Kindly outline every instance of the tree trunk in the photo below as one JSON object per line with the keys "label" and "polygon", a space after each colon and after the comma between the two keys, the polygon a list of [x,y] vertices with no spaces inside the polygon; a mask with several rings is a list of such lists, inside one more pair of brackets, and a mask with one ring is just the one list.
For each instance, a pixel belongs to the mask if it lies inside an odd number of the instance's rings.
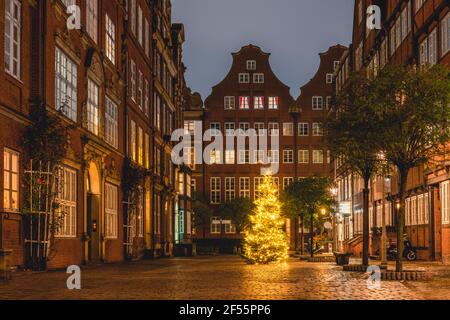
{"label": "tree trunk", "polygon": [[404,243],[403,239],[404,231],[405,216],[406,194],[407,181],[409,169],[405,168],[398,168],[399,172],[399,195],[398,195],[400,203],[400,208],[398,208],[397,223],[397,251],[396,268],[396,272],[403,272],[403,265],[402,261],[403,259]]}
{"label": "tree trunk", "polygon": [[301,255],[304,255],[304,215],[305,215],[303,211],[301,214],[301,237],[300,241],[301,249]]}
{"label": "tree trunk", "polygon": [[369,264],[369,236],[370,232],[369,227],[370,229],[369,222],[369,184],[370,178],[364,178],[363,201],[363,253],[362,262],[363,266],[368,266]]}
{"label": "tree trunk", "polygon": [[294,224],[294,240],[295,242],[294,247],[294,251],[297,252],[298,250],[298,228],[299,220],[300,219],[296,218],[294,220],[293,226]]}
{"label": "tree trunk", "polygon": [[311,258],[314,258],[314,210],[310,210],[310,248]]}

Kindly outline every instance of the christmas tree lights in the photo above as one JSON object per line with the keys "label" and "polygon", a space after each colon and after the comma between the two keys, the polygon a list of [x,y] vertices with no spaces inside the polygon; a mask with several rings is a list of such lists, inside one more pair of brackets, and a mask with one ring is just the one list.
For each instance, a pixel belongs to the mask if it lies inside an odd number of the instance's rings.
{"label": "christmas tree lights", "polygon": [[250,227],[247,231],[244,238],[244,256],[250,263],[259,264],[279,263],[287,260],[289,256],[288,254],[289,246],[287,234],[282,230],[286,220],[281,216],[281,204],[279,200],[278,187],[274,182],[272,176],[265,176],[263,182],[258,188],[259,197],[255,202],[256,207],[250,217]]}

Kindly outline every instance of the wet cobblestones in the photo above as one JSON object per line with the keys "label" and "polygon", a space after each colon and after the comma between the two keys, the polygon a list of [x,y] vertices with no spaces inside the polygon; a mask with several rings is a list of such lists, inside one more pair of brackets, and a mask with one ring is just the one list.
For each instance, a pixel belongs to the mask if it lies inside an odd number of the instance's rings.
{"label": "wet cobblestones", "polygon": [[[192,299],[197,300],[219,299],[242,300],[353,300],[397,300],[450,299],[450,280],[448,267],[438,267],[434,269],[437,276],[433,281],[423,282],[403,282],[395,281],[383,282],[380,290],[371,290],[367,288],[367,275],[359,273],[345,272],[334,264],[302,262],[294,259],[285,265],[255,266],[245,264],[242,260],[236,257],[200,257],[202,258],[158,260],[127,264],[109,265],[90,267],[82,270],[82,290],[69,291],[66,287],[67,274],[63,271],[58,271],[43,273],[13,273],[13,280],[7,283],[0,283],[0,299],[86,299],[101,300],[105,299],[154,300]],[[421,267],[426,269],[435,267]]]}

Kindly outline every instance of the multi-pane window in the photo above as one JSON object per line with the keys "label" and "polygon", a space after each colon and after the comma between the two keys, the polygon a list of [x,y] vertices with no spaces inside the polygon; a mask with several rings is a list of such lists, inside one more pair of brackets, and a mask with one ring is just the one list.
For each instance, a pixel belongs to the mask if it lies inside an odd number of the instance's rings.
{"label": "multi-pane window", "polygon": [[312,126],[312,132],[313,136],[323,136],[323,127],[322,123],[313,123]]}
{"label": "multi-pane window", "polygon": [[110,98],[106,97],[105,116],[105,141],[113,147],[118,148],[118,107]]}
{"label": "multi-pane window", "polygon": [[283,123],[283,135],[286,136],[293,136],[294,134],[294,124],[292,123]]}
{"label": "multi-pane window", "polygon": [[258,84],[260,84],[264,83],[264,74],[262,73],[254,73],[253,76],[253,83]]}
{"label": "multi-pane window", "polygon": [[106,39],[105,43],[106,49],[106,55],[109,60],[114,64],[115,64],[116,52],[116,31],[115,26],[113,22],[107,14],[106,13],[106,18],[105,22],[106,26]]}
{"label": "multi-pane window", "polygon": [[130,66],[131,70],[130,74],[131,90],[131,98],[135,103],[136,101],[136,73],[137,75],[136,66],[136,62],[135,64],[134,60],[131,60]]}
{"label": "multi-pane window", "polygon": [[299,150],[298,153],[298,162],[301,164],[308,164],[310,161],[309,154],[309,150]]}
{"label": "multi-pane window", "polygon": [[437,63],[437,28],[436,28],[420,43],[419,47],[420,61],[421,64],[429,64],[433,65]]}
{"label": "multi-pane window", "polygon": [[235,132],[235,123],[233,122],[225,122],[224,127],[225,131],[225,135],[228,136],[233,136]]}
{"label": "multi-pane window", "polygon": [[332,84],[333,82],[333,74],[331,73],[327,73],[326,76],[326,83],[328,84]]}
{"label": "multi-pane window", "polygon": [[299,123],[298,131],[298,135],[301,136],[309,136],[309,123]]}
{"label": "multi-pane window", "polygon": [[134,162],[135,161],[137,160],[136,149],[136,123],[132,120],[131,119],[130,126],[130,152],[131,158]]}
{"label": "multi-pane window", "polygon": [[240,84],[241,83],[246,84],[250,82],[250,74],[248,73],[239,73],[238,79]]}
{"label": "multi-pane window", "polygon": [[218,122],[212,122],[211,124],[210,122],[210,126],[211,134],[215,136],[222,134],[221,133],[221,124]]}
{"label": "multi-pane window", "polygon": [[441,205],[442,223],[447,225],[450,224],[450,181],[447,181],[440,184],[440,193]]}
{"label": "multi-pane window", "polygon": [[76,171],[70,169],[65,167],[61,167],[59,174],[60,184],[60,189],[58,194],[59,210],[57,217],[58,217],[58,227],[55,234],[59,237],[76,237],[76,228],[77,206],[77,186]]}
{"label": "multi-pane window", "polygon": [[322,150],[313,150],[313,164],[323,164],[324,162],[324,151]]}
{"label": "multi-pane window", "polygon": [[247,60],[246,62],[247,70],[256,70],[256,61],[254,60]]}
{"label": "multi-pane window", "polygon": [[211,150],[210,153],[210,164],[220,164],[222,163],[221,158],[221,152],[218,150]]}
{"label": "multi-pane window", "polygon": [[269,155],[269,162],[272,163],[279,163],[280,161],[280,157],[279,152],[280,154],[279,150],[269,150],[268,157]]}
{"label": "multi-pane window", "polygon": [[221,232],[221,219],[217,217],[213,217],[211,220],[210,233],[213,234],[220,234]]}
{"label": "multi-pane window", "polygon": [[268,98],[268,109],[271,110],[275,110],[279,109],[279,97],[273,97],[273,96]]}
{"label": "multi-pane window", "polygon": [[284,190],[290,185],[294,182],[294,178],[292,177],[284,177],[283,180],[283,190]]}
{"label": "multi-pane window", "polygon": [[144,163],[144,152],[143,147],[144,149],[143,134],[143,129],[140,127],[138,127],[138,163],[142,166]]}
{"label": "multi-pane window", "polygon": [[279,123],[271,122],[268,125],[268,129],[270,137],[271,136],[279,136]]}
{"label": "multi-pane window", "polygon": [[227,110],[234,110],[235,108],[235,97],[233,96],[225,96],[224,99],[224,109]]}
{"label": "multi-pane window", "polygon": [[255,96],[254,99],[254,109],[259,110],[265,109],[264,108],[264,97],[260,96]]}
{"label": "multi-pane window", "polygon": [[86,26],[87,32],[93,41],[97,43],[98,31],[98,0],[91,0],[86,2],[87,6],[87,13]]}
{"label": "multi-pane window", "polygon": [[242,198],[250,198],[250,178],[248,177],[241,177],[239,180],[240,189],[239,192],[239,196]]}
{"label": "multi-pane window", "polygon": [[238,157],[238,164],[248,164],[250,161],[250,155],[249,150],[239,150]]}
{"label": "multi-pane window", "polygon": [[220,204],[221,202],[221,178],[217,177],[212,177],[210,183],[211,184],[210,189],[210,200],[212,204]]}
{"label": "multi-pane window", "polygon": [[100,134],[99,133],[99,86],[94,82],[90,79],[88,79],[88,88],[87,111],[87,129],[96,135]]}
{"label": "multi-pane window", "polygon": [[235,199],[235,193],[236,189],[235,182],[235,178],[233,177],[226,177],[225,180],[225,202],[227,202],[231,201]]}
{"label": "multi-pane window", "polygon": [[150,92],[148,80],[145,80],[144,83],[144,112],[146,116],[149,116],[149,90]]}
{"label": "multi-pane window", "polygon": [[260,193],[259,186],[263,184],[264,180],[264,178],[262,177],[255,177],[254,180],[254,199],[258,199],[260,195]]}
{"label": "multi-pane window", "polygon": [[246,122],[240,122],[239,125],[239,135],[246,135],[248,131],[250,128],[250,123]]}
{"label": "multi-pane window", "polygon": [[239,97],[239,108],[242,110],[248,110],[250,108],[250,104],[249,103],[250,97],[246,96],[243,96]]}
{"label": "multi-pane window", "polygon": [[131,30],[133,34],[136,34],[136,0],[130,0],[130,16],[131,26]]}
{"label": "multi-pane window", "polygon": [[265,164],[267,161],[267,155],[265,151],[266,150],[255,150],[254,153],[254,161],[258,164]]}
{"label": "multi-pane window", "polygon": [[315,96],[313,97],[312,98],[312,109],[315,110],[323,110],[323,97],[319,96]]}
{"label": "multi-pane window", "polygon": [[107,183],[105,186],[105,232],[106,238],[111,239],[117,239],[118,235],[118,188],[115,186]]}
{"label": "multi-pane window", "polygon": [[441,40],[442,46],[442,57],[450,51],[450,13],[448,13],[444,18],[441,23],[441,27],[442,41]]}
{"label": "multi-pane window", "polygon": [[144,143],[145,157],[144,162],[145,160],[145,167],[146,169],[150,169],[150,141],[149,134],[145,133],[144,138]]}
{"label": "multi-pane window", "polygon": [[3,196],[4,200],[3,202],[4,210],[12,210],[16,211],[19,210],[19,153],[13,151],[8,149],[4,149],[3,175],[4,179],[3,190]]}
{"label": "multi-pane window", "polygon": [[257,135],[260,136],[264,136],[265,132],[265,124],[262,122],[255,122],[254,124],[254,128],[256,132]]}
{"label": "multi-pane window", "polygon": [[137,10],[138,8],[138,13],[137,17],[138,21],[137,20],[138,31],[137,29],[138,35],[138,41],[141,46],[143,46],[143,13],[142,8],[138,5]]}
{"label": "multi-pane window", "polygon": [[150,26],[149,22],[147,18],[145,18],[144,27],[145,27],[144,31],[145,51],[146,56],[149,57],[150,55],[150,40],[151,36],[150,31]]}
{"label": "multi-pane window", "polygon": [[292,150],[284,150],[283,153],[283,163],[285,163],[290,164],[294,162],[294,151]]}
{"label": "multi-pane window", "polygon": [[16,78],[20,79],[20,67],[21,61],[20,57],[21,47],[21,2],[17,0],[5,0],[5,23],[4,25],[5,29],[4,33],[5,39],[5,57],[4,55],[5,63],[5,71]]}
{"label": "multi-pane window", "polygon": [[235,164],[235,150],[225,150],[225,164]]}
{"label": "multi-pane window", "polygon": [[55,72],[56,84],[55,92],[56,100],[56,108],[73,121],[77,121],[77,66],[58,48],[56,48],[55,58],[56,68]]}
{"label": "multi-pane window", "polygon": [[225,220],[223,221],[222,221],[224,228],[225,233],[228,234],[235,234],[236,232],[236,228],[235,224],[233,224],[231,220]]}
{"label": "multi-pane window", "polygon": [[140,110],[143,110],[143,106],[144,100],[143,102],[144,92],[144,87],[143,74],[141,70],[139,70],[138,73],[138,91],[137,93],[138,103]]}

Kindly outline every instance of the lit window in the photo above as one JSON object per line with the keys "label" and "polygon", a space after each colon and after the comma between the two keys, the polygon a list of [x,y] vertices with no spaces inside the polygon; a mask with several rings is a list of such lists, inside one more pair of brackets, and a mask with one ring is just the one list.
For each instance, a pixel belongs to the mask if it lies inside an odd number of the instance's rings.
{"label": "lit window", "polygon": [[277,110],[279,107],[279,98],[277,97],[269,97],[268,100],[269,98],[268,104],[268,108],[272,110]]}
{"label": "lit window", "polygon": [[5,58],[4,56],[5,64],[5,68],[6,72],[16,78],[20,79],[20,68],[21,60],[20,62],[21,40],[21,5],[20,1],[16,0],[5,0],[5,21],[4,25],[5,29],[4,34],[5,38],[4,42],[5,50]]}
{"label": "lit window", "polygon": [[143,130],[140,126],[138,129],[138,162],[141,166],[144,165],[144,160],[143,143],[144,145],[143,138]]}
{"label": "lit window", "polygon": [[239,179],[240,191],[239,196],[242,198],[250,198],[250,178],[246,177],[244,177]]}
{"label": "lit window", "polygon": [[106,238],[111,239],[117,239],[118,235],[118,188],[110,184],[105,184],[105,228]]}
{"label": "lit window", "polygon": [[264,109],[264,97],[260,96],[255,96],[254,99],[254,109],[256,110],[260,110]]}
{"label": "lit window", "polygon": [[298,162],[301,164],[308,164],[310,162],[309,155],[309,150],[299,150],[298,155]]}
{"label": "lit window", "polygon": [[249,103],[249,97],[247,96],[242,96],[239,98],[240,100],[239,108],[242,110],[248,110],[250,106]]}
{"label": "lit window", "polygon": [[132,160],[135,161],[137,160],[136,151],[136,123],[132,120],[131,119],[130,126],[130,146],[131,150],[130,151]]}
{"label": "lit window", "polygon": [[293,136],[294,134],[294,124],[292,123],[283,123],[283,135],[286,136]]}
{"label": "lit window", "polygon": [[259,186],[263,184],[264,180],[264,178],[262,177],[255,177],[254,180],[254,196],[255,200],[259,198],[260,195]]}
{"label": "lit window", "polygon": [[225,153],[225,164],[235,164],[235,150],[226,150]]}
{"label": "lit window", "polygon": [[313,150],[313,164],[323,164],[324,162],[324,151],[322,150]]}
{"label": "lit window", "polygon": [[106,22],[105,20],[106,26],[106,39],[105,43],[106,49],[106,55],[109,60],[114,64],[115,64],[115,59],[116,53],[115,55],[116,47],[116,35],[115,26],[113,22],[107,14],[106,17]]}
{"label": "lit window", "polygon": [[63,167],[59,171],[60,186],[61,185],[59,194],[58,192],[57,200],[59,207],[57,214],[59,223],[56,232],[56,237],[76,237],[77,213],[77,178],[76,171]]}
{"label": "lit window", "polygon": [[105,141],[113,147],[118,148],[118,107],[110,98],[106,97],[105,123]]}
{"label": "lit window", "polygon": [[56,82],[56,86],[55,90],[56,96],[56,109],[59,109],[65,115],[72,120],[77,122],[77,67],[60,49],[56,48],[56,68],[55,72]]}
{"label": "lit window", "polygon": [[221,202],[221,178],[216,177],[212,177],[210,181],[211,186],[210,187],[211,192],[210,195],[210,200],[212,204],[220,204]]}
{"label": "lit window", "polygon": [[4,149],[3,175],[4,175],[3,195],[4,199],[3,204],[5,210],[12,210],[17,211],[19,208],[19,153],[13,151],[8,149]]}
{"label": "lit window", "polygon": [[96,83],[95,83],[90,79],[88,79],[88,88],[87,111],[87,129],[96,135],[100,134],[99,133],[99,88]]}
{"label": "lit window", "polygon": [[211,150],[210,153],[210,163],[208,164],[222,164],[221,153],[219,150]]}

